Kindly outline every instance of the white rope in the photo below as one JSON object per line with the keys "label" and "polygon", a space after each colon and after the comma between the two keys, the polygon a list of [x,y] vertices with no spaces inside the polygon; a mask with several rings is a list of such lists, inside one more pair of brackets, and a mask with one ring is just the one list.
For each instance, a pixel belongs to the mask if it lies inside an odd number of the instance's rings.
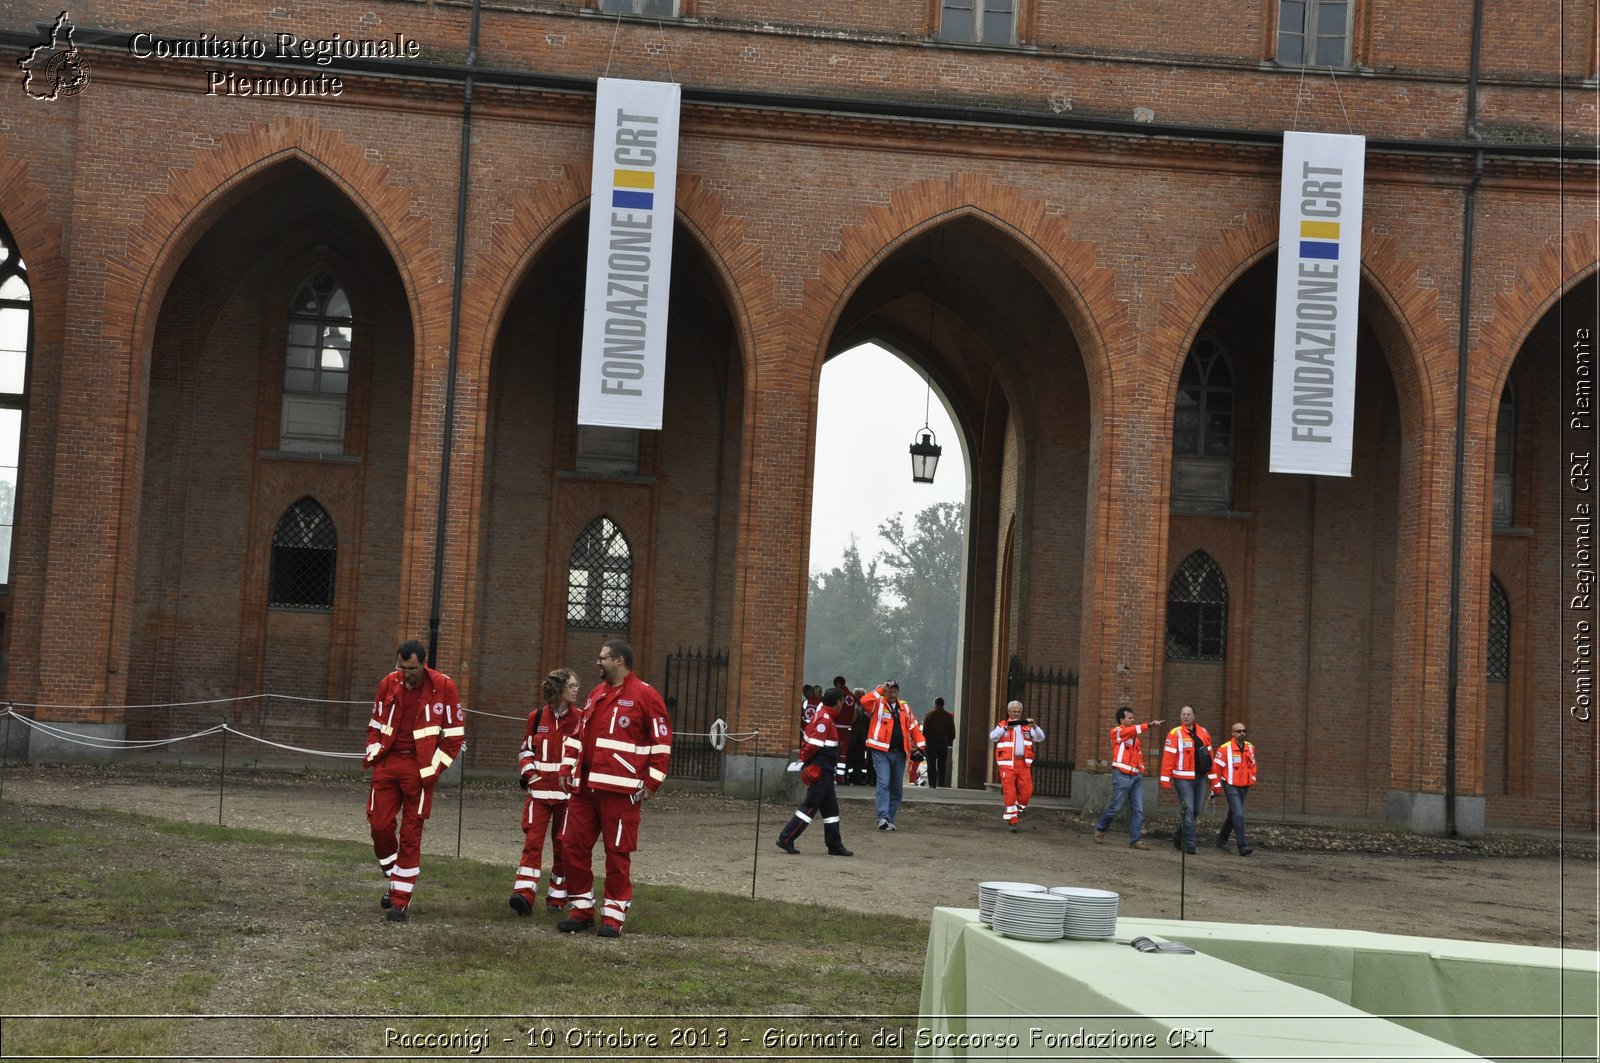
{"label": "white rope", "polygon": [[200,732],[175,738],[154,740],[130,740],[107,737],[90,738],[80,733],[61,729],[33,719],[8,709],[0,718],[7,717],[15,718],[27,726],[69,743],[94,746],[101,748],[144,748],[176,743],[216,733],[224,727],[220,724]]}
{"label": "white rope", "polygon": [[526,722],[526,717],[511,716],[488,712],[484,710],[468,709],[463,710],[466,715],[475,715],[518,722]]}
{"label": "white rope", "polygon": [[244,738],[266,745],[293,752],[328,757],[348,759],[364,758],[365,754],[356,752],[333,752],[293,746],[264,739],[238,730],[223,724],[221,729]]}
{"label": "white rope", "polygon": [[296,702],[333,705],[369,705],[369,700],[334,700],[268,693],[259,693],[250,695],[197,701],[142,704],[119,704],[89,705],[7,702],[9,708],[99,710],[156,709],[228,704],[269,698]]}

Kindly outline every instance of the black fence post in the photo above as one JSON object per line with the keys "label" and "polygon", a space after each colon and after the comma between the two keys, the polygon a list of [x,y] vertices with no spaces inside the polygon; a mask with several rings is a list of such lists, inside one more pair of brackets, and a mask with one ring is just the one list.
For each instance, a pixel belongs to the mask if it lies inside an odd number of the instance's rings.
{"label": "black fence post", "polygon": [[221,722],[222,735],[221,758],[219,769],[219,788],[218,821],[219,826],[223,826],[223,800],[225,788],[225,779],[227,759],[227,748],[228,726],[225,717]]}

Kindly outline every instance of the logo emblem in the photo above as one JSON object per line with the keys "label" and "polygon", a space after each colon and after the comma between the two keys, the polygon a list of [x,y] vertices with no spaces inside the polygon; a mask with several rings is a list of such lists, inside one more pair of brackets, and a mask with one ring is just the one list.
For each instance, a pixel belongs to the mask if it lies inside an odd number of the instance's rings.
{"label": "logo emblem", "polygon": [[630,717],[624,715],[619,718],[618,723],[619,727],[626,728],[630,726]]}
{"label": "logo emblem", "polygon": [[32,47],[25,58],[17,62],[23,73],[23,87],[28,96],[37,100],[50,101],[80,93],[89,82],[89,65],[72,41],[75,28],[68,18],[68,13],[63,10],[53,25],[48,42]]}

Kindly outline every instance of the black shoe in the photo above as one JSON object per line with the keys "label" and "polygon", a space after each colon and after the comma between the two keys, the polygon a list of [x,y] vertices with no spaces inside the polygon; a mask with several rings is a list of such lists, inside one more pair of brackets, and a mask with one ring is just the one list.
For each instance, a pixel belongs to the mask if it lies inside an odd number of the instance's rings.
{"label": "black shoe", "polygon": [[1196,849],[1191,846],[1185,848],[1185,852],[1189,855],[1196,855]]}
{"label": "black shoe", "polygon": [[1243,857],[1251,855],[1254,851],[1253,847],[1244,847],[1239,850],[1239,855]]}
{"label": "black shoe", "polygon": [[1215,844],[1217,849],[1225,851],[1228,847],[1226,842],[1222,840],[1218,840]]}
{"label": "black shoe", "polygon": [[836,848],[831,848],[827,850],[829,855],[835,856],[850,857],[854,855],[853,851],[841,846]]}
{"label": "black shoe", "polygon": [[791,855],[799,855],[800,851],[792,842],[786,842],[780,839],[777,843],[777,847]]}
{"label": "black shoe", "polygon": [[526,917],[532,914],[533,907],[529,900],[519,893],[511,893],[509,900],[509,907],[520,917]]}
{"label": "black shoe", "polygon": [[572,916],[568,916],[556,924],[556,929],[563,933],[575,933],[589,931],[594,925],[593,918],[579,918]]}
{"label": "black shoe", "polygon": [[391,907],[387,912],[385,916],[386,920],[392,922],[406,922],[408,918],[408,913],[406,908],[402,907]]}
{"label": "black shoe", "polygon": [[615,926],[607,925],[602,925],[596,933],[599,938],[615,939],[621,937],[621,929]]}
{"label": "black shoe", "polygon": [[387,910],[392,907],[391,892],[387,889],[380,899],[380,908]]}

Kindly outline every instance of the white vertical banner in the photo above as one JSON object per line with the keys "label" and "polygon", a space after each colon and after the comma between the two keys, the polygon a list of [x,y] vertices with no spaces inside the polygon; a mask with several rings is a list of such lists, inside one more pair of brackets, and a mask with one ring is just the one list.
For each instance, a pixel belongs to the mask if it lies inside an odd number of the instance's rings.
{"label": "white vertical banner", "polygon": [[681,90],[678,84],[601,78],[598,83],[593,161],[591,212],[587,261],[578,423],[583,425],[660,430],[662,419]]}
{"label": "white vertical banner", "polygon": [[1269,471],[1349,477],[1353,438],[1365,140],[1363,136],[1285,132],[1281,181],[1279,267],[1277,284]]}

